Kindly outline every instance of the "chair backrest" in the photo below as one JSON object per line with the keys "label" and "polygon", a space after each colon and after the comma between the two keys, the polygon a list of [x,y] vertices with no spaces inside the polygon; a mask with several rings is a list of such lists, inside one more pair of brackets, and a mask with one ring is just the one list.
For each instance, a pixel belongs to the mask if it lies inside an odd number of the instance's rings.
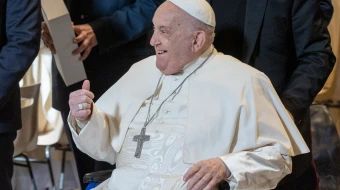
{"label": "chair backrest", "polygon": [[[28,86],[24,86],[20,88],[20,94],[22,98],[33,98],[35,102],[38,102],[39,100],[40,84],[39,82],[38,84],[36,84]],[[36,105],[38,105],[37,103]]]}
{"label": "chair backrest", "polygon": [[40,83],[38,84],[31,85],[29,86],[25,86],[20,88],[21,98],[26,99],[32,99],[32,105],[26,105],[22,104],[21,114],[22,120],[22,129],[20,129],[17,133],[17,137],[15,141],[14,142],[14,150],[15,154],[13,155],[19,154],[25,151],[30,151],[34,149],[37,145],[38,131],[38,107],[40,87]]}
{"label": "chair backrest", "polygon": [[21,129],[17,131],[17,136],[14,142],[14,153],[13,155],[14,157],[22,153],[26,150],[28,145],[33,141],[35,135],[36,127],[34,124],[35,122],[33,117],[32,119],[32,117],[34,110],[34,99],[32,98],[29,99],[25,98],[21,100],[21,111],[22,127]]}

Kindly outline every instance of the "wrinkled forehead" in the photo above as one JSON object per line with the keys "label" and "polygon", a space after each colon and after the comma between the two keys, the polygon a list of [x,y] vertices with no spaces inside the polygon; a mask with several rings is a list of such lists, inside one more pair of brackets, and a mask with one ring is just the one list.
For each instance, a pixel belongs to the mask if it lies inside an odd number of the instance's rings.
{"label": "wrinkled forehead", "polygon": [[168,27],[175,28],[182,25],[181,24],[184,22],[184,15],[185,17],[187,13],[172,3],[168,1],[166,1],[157,9],[152,20],[155,27],[164,26]]}

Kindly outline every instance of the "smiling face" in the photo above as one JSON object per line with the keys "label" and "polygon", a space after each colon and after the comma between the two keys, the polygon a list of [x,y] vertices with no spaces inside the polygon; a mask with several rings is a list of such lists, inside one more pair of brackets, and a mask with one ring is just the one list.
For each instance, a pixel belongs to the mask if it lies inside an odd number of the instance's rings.
{"label": "smiling face", "polygon": [[156,66],[163,74],[168,75],[174,74],[180,71],[184,66],[198,57],[197,53],[193,47],[195,42],[194,37],[194,33],[192,28],[185,18],[189,16],[185,12],[170,2],[165,2],[159,7],[155,13],[153,20],[154,28],[154,33],[150,42],[151,45],[154,46],[156,53]]}

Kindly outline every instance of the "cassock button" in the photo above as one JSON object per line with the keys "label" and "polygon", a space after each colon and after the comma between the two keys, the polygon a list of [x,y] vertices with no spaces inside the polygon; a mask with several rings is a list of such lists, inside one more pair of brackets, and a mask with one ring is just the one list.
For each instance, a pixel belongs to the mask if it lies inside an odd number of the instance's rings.
{"label": "cassock button", "polygon": [[83,15],[82,13],[80,16],[81,19],[84,19],[85,17],[84,13]]}
{"label": "cassock button", "polygon": [[163,122],[165,121],[160,121],[161,124],[165,123]]}
{"label": "cassock button", "polygon": [[174,77],[174,81],[177,81],[179,79],[176,77]]}
{"label": "cassock button", "polygon": [[166,114],[170,112],[169,110],[165,110],[164,114],[165,113]]}

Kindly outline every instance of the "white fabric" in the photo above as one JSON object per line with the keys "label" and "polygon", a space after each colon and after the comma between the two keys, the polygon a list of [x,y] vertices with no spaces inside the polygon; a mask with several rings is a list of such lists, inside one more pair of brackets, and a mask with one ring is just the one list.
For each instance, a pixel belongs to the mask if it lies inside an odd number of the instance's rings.
{"label": "white fabric", "polygon": [[[133,136],[139,135],[143,122],[138,122],[130,126],[123,145],[122,151],[117,154],[117,159],[116,163],[117,169],[114,170],[111,177],[108,188],[112,189],[130,189],[136,190],[165,189],[169,190],[184,188],[185,184],[183,180],[183,176],[188,169],[193,165],[189,164],[185,164],[182,160],[182,157],[184,140],[184,134],[185,130],[184,126],[173,124],[172,121],[176,122],[175,118],[171,118],[168,114],[166,120],[171,123],[162,123],[161,119],[149,126],[146,132],[146,135],[150,135],[150,140],[144,143],[140,158],[135,158],[134,155],[137,143],[133,141]],[[129,181],[129,188],[127,186],[125,179],[131,177],[131,175],[137,177]]]}
{"label": "white fabric", "polygon": [[168,0],[192,16],[206,24],[211,26],[214,27],[216,26],[215,14],[212,8],[209,3],[205,0]]}
{"label": "white fabric", "polygon": [[[146,135],[150,135],[150,140],[144,143],[140,159],[133,158],[137,143],[132,140],[134,136],[139,134],[147,116],[150,103],[150,99],[146,100],[143,104],[129,127],[122,149],[117,155],[117,159],[116,164],[117,168],[113,172],[110,180],[106,187],[113,189],[138,189],[142,190],[159,189],[166,189],[170,190],[177,189],[186,189],[186,185],[183,179],[184,173],[193,165],[183,163],[182,158],[184,140],[184,136],[187,117],[188,85],[186,81],[175,95],[171,96],[163,105],[157,115],[157,116],[149,126],[147,126]],[[161,84],[158,89],[151,106],[150,117],[154,114],[163,101],[176,89],[190,72],[199,66],[200,62],[185,69],[183,75],[171,76],[163,76]],[[130,178],[127,187],[126,178]],[[135,176],[132,180],[131,176]]]}
{"label": "white fabric", "polygon": [[38,124],[39,134],[43,134],[56,128],[61,128],[59,127],[63,125],[61,116],[59,111],[55,110],[52,106],[52,94],[51,90],[52,86],[51,80],[52,81],[51,71],[52,57],[51,52],[44,46],[42,46],[39,53],[37,57],[34,61],[32,65],[26,73],[22,80],[20,82],[20,86],[24,86],[36,84],[41,82],[40,93],[38,111]]}
{"label": "white fabric", "polygon": [[[234,58],[215,52],[206,64],[188,79],[187,83],[189,92],[188,96],[186,125],[182,159],[185,164],[194,164],[201,160],[217,157],[221,158],[231,170],[232,176],[229,182],[233,188],[275,187],[278,181],[290,172],[291,165],[289,156],[310,152],[307,147],[296,127],[278,97],[269,80],[265,75]],[[95,159],[115,163],[124,143],[131,122],[144,102],[151,97],[161,74],[155,65],[155,57],[152,56],[135,64],[130,70],[97,101],[93,108],[92,118],[78,135],[75,130],[71,130],[75,142],[78,148]],[[206,59],[212,48],[210,48],[195,62],[202,62]],[[74,117],[69,117],[70,126],[77,126]]]}

